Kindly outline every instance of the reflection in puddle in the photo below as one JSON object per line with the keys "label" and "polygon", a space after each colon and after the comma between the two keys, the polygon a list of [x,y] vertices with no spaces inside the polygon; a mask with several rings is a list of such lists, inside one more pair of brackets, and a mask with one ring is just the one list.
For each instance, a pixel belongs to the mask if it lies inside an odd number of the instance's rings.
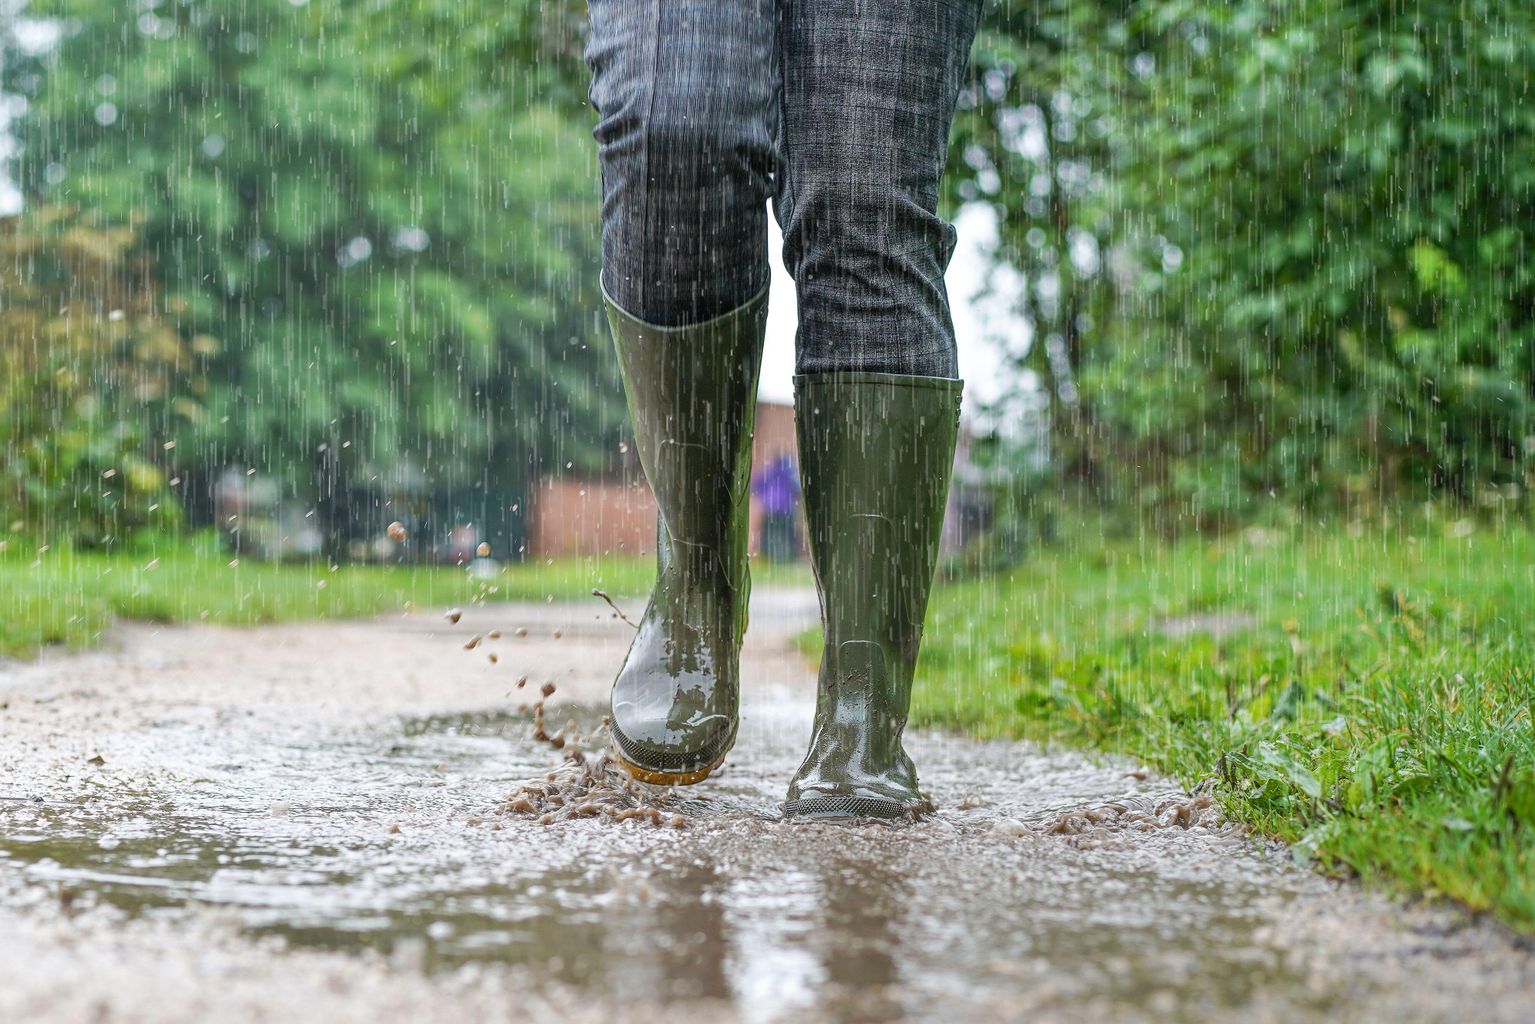
{"label": "reflection in puddle", "polygon": [[1168,805],[1168,784],[1068,754],[929,736],[909,738],[924,781],[945,811],[920,825],[782,824],[777,809],[809,735],[811,678],[784,639],[815,616],[814,595],[757,590],[739,745],[709,783],[677,794],[682,830],[588,818],[545,826],[502,812],[520,783],[545,777],[556,755],[531,741],[528,718],[495,710],[538,699],[503,669],[452,656],[484,622],[538,627],[514,643],[516,671],[559,684],[552,728],[597,726],[611,668],[623,657],[629,627],[573,606],[504,605],[444,633],[441,619],[283,626],[267,630],[125,628],[122,649],[0,668],[0,962],[37,965],[0,989],[0,1019],[59,1019],[160,1019],[159,992],[198,983],[228,1019],[480,1020],[539,1015],[576,1022],[633,1018],[690,1021],[1057,1020],[1454,1020],[1473,1004],[1479,1019],[1525,1019],[1532,960],[1486,928],[1454,930],[1452,915],[1431,916],[1435,931],[1404,932],[1403,913],[1379,911],[1288,862]]}
{"label": "reflection in puddle", "polygon": [[[916,826],[785,824],[775,820],[783,783],[796,763],[803,725],[793,710],[749,708],[739,750],[716,784],[684,794],[690,828],[679,832],[593,819],[544,827],[497,812],[516,782],[549,770],[550,754],[529,742],[526,717],[491,712],[365,723],[352,732],[258,717],[226,731],[173,722],[138,738],[168,773],[136,793],[125,786],[80,787],[61,798],[0,803],[0,856],[32,886],[53,886],[65,900],[98,900],[139,915],[210,904],[237,914],[245,930],[300,946],[382,952],[399,966],[438,971],[471,962],[513,962],[615,1001],[720,1000],[753,1021],[783,1020],[808,1007],[842,1021],[885,1020],[938,1011],[985,1020],[995,1000],[1016,1001],[1033,986],[1079,987],[1131,1003],[1142,999],[1149,974],[1181,963],[1181,986],[1228,1007],[1284,972],[1239,954],[1254,927],[1253,898],[1274,882],[1256,856],[1247,871],[1208,873],[1210,837],[1168,837],[1189,844],[1188,877],[1167,869],[1166,855],[1095,849],[1036,834],[1000,838],[988,829],[998,815],[1025,817],[1104,791],[1105,772],[1069,758],[1021,763],[1012,747],[927,738],[916,742],[941,802],[979,793],[981,806]],[[558,712],[590,730],[602,709],[565,705]]]}

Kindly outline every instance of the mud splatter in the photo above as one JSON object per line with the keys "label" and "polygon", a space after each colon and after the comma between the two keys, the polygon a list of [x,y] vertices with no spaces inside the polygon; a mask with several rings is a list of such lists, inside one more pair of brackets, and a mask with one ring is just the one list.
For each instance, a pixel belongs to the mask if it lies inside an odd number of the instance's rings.
{"label": "mud splatter", "polygon": [[611,753],[605,750],[595,755],[568,760],[547,774],[544,780],[522,784],[508,799],[505,810],[510,815],[534,818],[544,825],[584,818],[605,818],[617,823],[630,822],[676,828],[685,828],[688,820],[670,807],[675,797],[668,792],[654,790],[634,781],[615,761]]}
{"label": "mud splatter", "polygon": [[[532,739],[562,753],[562,762],[541,780],[522,784],[509,796],[503,810],[513,816],[535,818],[544,825],[584,818],[604,818],[618,823],[629,822],[676,828],[686,827],[686,818],[672,809],[675,794],[636,782],[616,761],[606,744],[610,742],[607,718],[591,736],[576,736],[571,722],[565,732],[549,734],[546,723],[544,702],[557,691],[554,682],[546,682],[541,689],[542,698],[532,705],[533,726]],[[603,748],[593,753],[594,745],[601,743]]]}
{"label": "mud splatter", "polygon": [[638,625],[629,619],[618,607],[609,594],[599,588],[593,588],[591,594],[606,602],[613,611],[614,615],[632,628],[638,629]]}
{"label": "mud splatter", "polygon": [[1246,834],[1240,825],[1226,822],[1207,792],[1197,793],[1153,800],[1146,798],[1132,798],[1085,807],[1060,811],[1034,823],[1038,830],[1049,835],[1075,836],[1107,832],[1144,832],[1176,828],[1186,829],[1199,828],[1238,835]]}

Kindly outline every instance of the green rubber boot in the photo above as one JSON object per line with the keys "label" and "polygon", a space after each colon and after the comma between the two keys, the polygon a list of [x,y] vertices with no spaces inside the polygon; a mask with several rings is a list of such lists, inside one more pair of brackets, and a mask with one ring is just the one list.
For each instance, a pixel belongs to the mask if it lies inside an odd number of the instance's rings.
{"label": "green rubber boot", "polygon": [[808,755],[789,787],[785,816],[900,818],[931,809],[931,803],[919,792],[915,768],[902,743],[927,602],[934,573],[957,436],[962,384],[961,380],[873,373],[833,373],[796,377],[796,416],[811,556],[820,597],[825,638],[813,735]]}
{"label": "green rubber boot", "polygon": [[718,766],[735,741],[738,722],[740,645],[745,628],[749,590],[747,551],[751,442],[767,307],[765,291],[745,306],[702,324],[675,328],[650,325],[607,303],[642,467],[656,499],[658,514],[658,580],[611,696],[611,730],[620,763],[639,781],[680,786],[701,781]]}

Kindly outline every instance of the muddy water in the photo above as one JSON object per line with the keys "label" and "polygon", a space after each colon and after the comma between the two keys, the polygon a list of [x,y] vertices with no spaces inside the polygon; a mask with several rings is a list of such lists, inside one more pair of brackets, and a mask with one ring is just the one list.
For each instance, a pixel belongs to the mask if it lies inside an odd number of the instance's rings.
{"label": "muddy water", "polygon": [[[684,828],[588,819],[544,826],[502,811],[517,783],[547,773],[558,755],[531,741],[526,705],[551,680],[550,726],[592,730],[629,630],[600,605],[473,608],[454,626],[428,614],[347,626],[124,631],[116,650],[0,670],[0,963],[35,965],[0,984],[0,1019],[337,1019],[606,1019],[641,1009],[709,1020],[1204,1020],[1465,1019],[1526,1019],[1535,1001],[1532,953],[1495,929],[1442,910],[1397,908],[1296,868],[1285,852],[1248,839],[1172,786],[1130,766],[1005,744],[916,735],[910,746],[943,813],[916,826],[781,823],[776,808],[807,739],[813,678],[785,640],[814,616],[813,596],[763,590],[754,606],[741,740],[719,777],[674,799]],[[504,636],[466,652],[464,640],[495,628]]]}

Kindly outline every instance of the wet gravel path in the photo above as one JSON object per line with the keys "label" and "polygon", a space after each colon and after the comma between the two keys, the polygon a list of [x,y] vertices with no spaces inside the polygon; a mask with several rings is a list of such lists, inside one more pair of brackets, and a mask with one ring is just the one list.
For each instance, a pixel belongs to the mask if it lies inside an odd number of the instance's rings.
{"label": "wet gravel path", "polygon": [[[0,667],[0,965],[0,1021],[595,1020],[667,1018],[680,1021],[1049,1020],[1528,1020],[1535,1009],[1535,953],[1528,944],[1446,909],[1399,907],[1294,867],[1287,854],[1222,825],[1197,801],[1130,765],[1011,745],[917,735],[910,746],[943,813],[919,826],[785,824],[776,809],[807,738],[813,677],[785,640],[814,615],[813,595],[762,589],[754,602],[741,741],[719,777],[679,801],[684,828],[595,819],[544,826],[502,810],[518,783],[548,771],[556,755],[532,740],[525,705],[551,679],[550,724],[592,728],[629,632],[603,605],[474,607],[454,626],[426,613],[369,623],[251,629],[125,627],[113,650]],[[468,651],[468,638],[503,631]]]}

